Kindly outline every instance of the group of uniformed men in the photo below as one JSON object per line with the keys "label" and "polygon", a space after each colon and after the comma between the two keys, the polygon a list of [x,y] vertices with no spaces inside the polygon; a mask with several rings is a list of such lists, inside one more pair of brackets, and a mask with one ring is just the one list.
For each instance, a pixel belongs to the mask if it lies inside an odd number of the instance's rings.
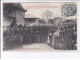
{"label": "group of uniformed men", "polygon": [[16,26],[12,27],[8,27],[6,31],[4,31],[3,36],[4,37],[3,40],[4,44],[3,42],[4,47],[3,45],[4,49],[4,50],[8,50],[18,48],[22,48],[22,45],[26,44],[26,45],[34,43],[47,43],[48,39],[50,42],[49,43],[51,46],[52,47],[55,49],[57,49],[66,50],[71,49],[69,50],[74,49],[74,45],[76,44],[76,39],[77,35],[75,30],[73,28],[72,30],[70,26],[70,28],[66,28],[62,29],[62,28],[55,30],[56,29],[52,26],[27,26],[29,27],[23,26],[25,27],[19,26]]}
{"label": "group of uniformed men", "polygon": [[22,45],[26,44],[29,45],[27,44],[38,43],[47,43],[48,35],[49,32],[47,31],[52,31],[53,32],[52,28],[54,27],[44,26],[26,26],[28,27],[24,26],[25,27],[21,26],[14,26],[12,27],[8,27],[6,31],[4,31],[3,35],[4,39],[3,37],[4,41],[3,39],[4,43],[3,42],[4,46],[4,50],[8,50],[16,48],[19,48],[20,47],[21,49]]}

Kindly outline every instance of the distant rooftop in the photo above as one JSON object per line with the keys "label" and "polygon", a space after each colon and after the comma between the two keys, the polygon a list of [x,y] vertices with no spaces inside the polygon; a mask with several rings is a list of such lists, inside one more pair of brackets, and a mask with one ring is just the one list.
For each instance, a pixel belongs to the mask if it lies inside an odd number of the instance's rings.
{"label": "distant rooftop", "polygon": [[25,18],[39,18],[33,15],[28,13],[28,14],[25,15]]}

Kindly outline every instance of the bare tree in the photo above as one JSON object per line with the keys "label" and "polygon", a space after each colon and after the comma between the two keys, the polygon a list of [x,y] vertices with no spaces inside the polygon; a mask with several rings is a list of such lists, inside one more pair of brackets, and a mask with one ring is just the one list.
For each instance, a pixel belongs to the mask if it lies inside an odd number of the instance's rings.
{"label": "bare tree", "polygon": [[47,23],[48,21],[52,16],[53,18],[53,14],[52,11],[48,10],[45,11],[45,13],[44,11],[42,16],[45,20],[46,18]]}

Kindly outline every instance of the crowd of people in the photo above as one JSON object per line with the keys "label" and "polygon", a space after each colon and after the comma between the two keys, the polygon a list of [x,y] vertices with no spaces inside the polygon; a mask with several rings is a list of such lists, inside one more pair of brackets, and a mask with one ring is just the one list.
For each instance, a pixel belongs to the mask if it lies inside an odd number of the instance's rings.
{"label": "crowd of people", "polygon": [[55,27],[49,26],[20,26],[14,25],[13,27],[9,26],[10,27],[7,27],[6,31],[4,31],[3,35],[4,39],[3,37],[4,41],[3,39],[4,44],[3,42],[4,46],[4,50],[8,50],[16,48],[21,48],[23,44],[24,45],[27,45],[35,43],[47,43],[48,35],[49,32],[47,31],[52,31],[53,34],[54,30],[51,30]]}
{"label": "crowd of people", "polygon": [[72,27],[66,27],[58,29],[55,33],[54,31],[53,40],[52,38],[53,42],[53,45],[52,45],[54,48],[55,49],[68,50],[76,50],[77,48],[76,43],[77,45],[77,30]]}
{"label": "crowd of people", "polygon": [[45,43],[49,44],[52,48],[56,49],[67,50],[73,50],[75,45],[76,43],[77,45],[76,39],[77,41],[77,36],[76,29],[70,28],[72,27],[58,28],[60,29],[53,27],[55,26],[19,26],[15,25],[13,26],[8,26],[6,30],[6,31],[3,32],[3,46],[4,44],[3,49],[5,50],[9,50],[17,48],[22,48],[22,45],[27,45],[35,43]]}

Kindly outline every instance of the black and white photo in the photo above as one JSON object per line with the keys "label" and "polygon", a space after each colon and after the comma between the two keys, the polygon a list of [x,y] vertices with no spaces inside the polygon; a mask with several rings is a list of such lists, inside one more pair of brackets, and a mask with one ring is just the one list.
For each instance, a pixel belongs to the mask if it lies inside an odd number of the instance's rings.
{"label": "black and white photo", "polygon": [[77,2],[51,2],[53,3],[43,2],[44,3],[38,2],[34,3],[30,2],[27,2],[23,3],[3,3],[3,51],[46,51],[63,50],[77,50]]}

